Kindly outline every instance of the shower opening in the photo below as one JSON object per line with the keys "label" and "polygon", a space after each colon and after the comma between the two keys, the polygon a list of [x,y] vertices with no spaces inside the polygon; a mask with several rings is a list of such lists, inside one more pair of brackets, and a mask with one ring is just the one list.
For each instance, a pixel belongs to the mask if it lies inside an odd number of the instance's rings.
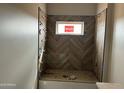
{"label": "shower opening", "polygon": [[[105,11],[95,16],[91,15],[87,16],[81,15],[83,16],[73,15],[47,15],[47,20],[46,31],[42,30],[40,30],[42,34],[43,36],[44,34],[44,40],[39,40],[43,43],[38,45],[40,46],[41,45],[45,46],[40,48],[41,50],[42,57],[40,65],[39,78],[39,80],[46,81],[57,81],[74,82],[93,83],[95,83],[99,81],[102,81],[102,66],[104,51],[104,46],[105,30],[106,10]],[[63,22],[70,22],[70,25],[69,23],[61,26],[60,30],[57,25],[58,23],[62,23],[63,25]],[[74,23],[78,24],[78,22],[82,24],[81,26],[77,27],[78,30],[74,29],[77,28],[72,24]],[[76,30],[80,32],[78,34],[74,34]],[[99,37],[100,33],[102,33],[102,37]],[[59,32],[56,31],[58,28]],[[44,19],[40,21],[42,22]]]}

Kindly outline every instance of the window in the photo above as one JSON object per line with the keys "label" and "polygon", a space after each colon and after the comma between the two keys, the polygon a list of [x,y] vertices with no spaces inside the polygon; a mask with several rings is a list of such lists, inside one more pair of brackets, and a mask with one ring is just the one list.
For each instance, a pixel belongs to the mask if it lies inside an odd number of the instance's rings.
{"label": "window", "polygon": [[56,34],[61,35],[84,35],[84,22],[80,22],[68,21],[57,21],[56,24]]}

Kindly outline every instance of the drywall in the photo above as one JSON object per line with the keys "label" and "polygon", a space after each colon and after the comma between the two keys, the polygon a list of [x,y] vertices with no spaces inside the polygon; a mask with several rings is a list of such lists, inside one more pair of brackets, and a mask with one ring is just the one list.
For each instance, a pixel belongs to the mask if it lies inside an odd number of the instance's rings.
{"label": "drywall", "polygon": [[101,12],[107,8],[108,6],[108,4],[106,3],[99,3],[98,5],[97,3],[96,14],[97,14]]}
{"label": "drywall", "polygon": [[96,16],[96,38],[95,36],[96,40],[95,38],[96,47],[96,51],[95,64],[95,69],[94,67],[96,75],[99,80],[101,80],[102,76],[103,65],[104,57],[104,48],[105,40],[106,26],[106,10],[104,10],[104,11]]}
{"label": "drywall", "polygon": [[103,46],[107,45],[104,43],[106,43],[105,39],[106,39],[105,35],[106,25],[106,11],[107,13],[106,8],[109,6],[105,3],[99,3],[97,4],[96,13],[96,40],[95,38],[96,44],[96,51],[95,64],[94,69],[97,77],[101,82],[102,78],[102,70],[104,73],[103,69],[104,65],[103,67],[104,59],[104,55],[103,52],[104,54],[104,49],[105,47]]}
{"label": "drywall", "polygon": [[107,80],[108,82],[108,72],[110,60],[111,52],[111,47],[113,32],[113,4],[99,3],[101,4],[97,4],[97,9],[96,13],[97,15],[105,11],[105,9],[107,9],[106,12],[106,26],[105,30],[106,28],[105,38],[104,53],[104,54],[103,61],[104,59],[103,64],[103,72],[102,81],[106,82]]}
{"label": "drywall", "polygon": [[48,15],[95,15],[96,13],[96,4],[94,3],[90,4],[92,3],[84,3],[86,4],[81,3],[71,4],[73,3],[66,4],[64,3],[60,4],[56,4],[58,3],[54,4],[53,3],[51,4],[47,4],[47,9]]}
{"label": "drywall", "polygon": [[109,66],[111,55],[111,48],[112,44],[113,30],[113,4],[108,4],[107,8],[106,17],[106,28],[105,43],[105,48],[104,55],[103,70],[103,74],[102,81],[107,82],[108,80],[108,72]]}
{"label": "drywall", "polygon": [[[38,41],[38,21],[36,17],[37,15],[37,6],[32,5],[34,4],[0,4],[0,88],[34,88],[35,86],[36,79],[37,75],[37,67]],[[34,11],[35,17],[29,12],[26,11],[30,10]],[[23,7],[23,6],[27,6],[28,7]]]}
{"label": "drywall", "polygon": [[33,16],[37,18],[38,16],[38,9],[36,8],[40,7],[45,14],[46,12],[46,4],[40,3],[36,4],[14,4],[14,5],[24,11],[26,11],[26,13],[28,13]]}
{"label": "drywall", "polygon": [[109,66],[109,70],[108,77],[109,82],[115,82],[124,83],[124,73],[123,75],[124,67],[124,30],[123,32],[124,26],[124,11],[121,10],[124,9],[124,4],[114,4],[114,15],[113,13],[114,17],[113,36],[112,49],[111,58],[111,62]]}

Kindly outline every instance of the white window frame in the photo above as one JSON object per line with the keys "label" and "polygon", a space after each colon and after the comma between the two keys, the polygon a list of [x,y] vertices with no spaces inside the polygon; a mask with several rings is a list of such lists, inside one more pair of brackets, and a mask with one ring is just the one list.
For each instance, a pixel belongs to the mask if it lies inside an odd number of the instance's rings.
{"label": "white window frame", "polygon": [[[84,35],[84,22],[82,21],[56,21],[56,35]],[[70,33],[60,34],[58,31],[58,24],[81,24],[81,34],[76,34]]]}

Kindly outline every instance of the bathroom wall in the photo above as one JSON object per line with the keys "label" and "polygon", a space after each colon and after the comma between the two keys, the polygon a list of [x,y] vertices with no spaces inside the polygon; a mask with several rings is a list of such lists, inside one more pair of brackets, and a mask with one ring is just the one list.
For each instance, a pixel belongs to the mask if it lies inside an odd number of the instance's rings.
{"label": "bathroom wall", "polygon": [[98,3],[97,6],[96,10],[96,14],[98,14],[107,8],[108,8],[108,3]]}
{"label": "bathroom wall", "polygon": [[[113,4],[101,3],[99,4],[97,4],[97,8],[96,13],[99,17],[100,13],[101,15],[104,14],[105,10],[106,10],[106,25],[105,30],[106,30],[105,34],[104,49],[104,57],[101,52],[101,56],[103,56],[102,70],[104,70],[100,73],[102,73],[102,76],[99,75],[101,74],[97,74],[98,77],[101,77],[101,81],[106,82],[108,81],[109,68],[111,67],[109,67],[111,56],[111,49],[112,45],[113,31]],[[102,24],[103,22],[104,20],[105,22],[104,18],[105,20],[105,17],[101,19]],[[100,39],[101,37],[102,39],[103,35],[98,35]],[[98,65],[95,67],[100,68],[101,68],[100,64],[98,67]],[[101,25],[96,25],[97,28]],[[100,63],[98,60],[97,64]],[[96,70],[97,72],[101,70]],[[100,40],[99,38],[98,42]],[[103,27],[105,26],[100,26]],[[101,51],[100,49],[99,51]]]}
{"label": "bathroom wall", "polygon": [[95,72],[98,79],[101,80],[103,75],[103,69],[104,65],[103,67],[104,63],[103,65],[104,59],[104,53],[105,49],[104,51],[105,47],[105,40],[106,36],[105,38],[106,34],[106,10],[102,11],[101,13],[97,14],[96,19],[96,33],[95,31],[96,35],[95,39],[96,49],[95,63],[94,68]]}
{"label": "bathroom wall", "polygon": [[124,8],[124,4],[108,4],[107,7],[107,16],[106,33],[106,41],[105,48],[104,65],[104,71],[103,76],[104,74],[103,80],[109,82],[116,83],[120,83],[124,84],[124,82],[123,77],[124,79],[123,70],[124,72],[123,65],[124,65],[123,62],[124,58],[123,55],[124,47],[123,49],[124,41],[124,35],[123,31],[124,27],[123,28],[124,22],[124,12],[121,10]]}
{"label": "bathroom wall", "polygon": [[[46,65],[48,69],[56,69],[73,70],[88,70],[93,71],[93,62],[95,45],[94,41],[95,29],[95,16],[86,16],[62,15],[48,15],[47,26],[47,32],[46,49]],[[84,35],[82,36],[72,36],[56,35],[55,33],[55,29],[56,21],[84,21]]]}
{"label": "bathroom wall", "polygon": [[124,67],[124,55],[123,57],[124,53],[124,29],[123,31],[124,27],[124,11],[121,10],[124,9],[124,4],[114,4],[113,8],[114,10],[112,14],[113,16],[114,14],[113,23],[112,21],[113,25],[113,29],[112,33],[113,31],[112,50],[111,55],[110,59],[111,58],[109,66],[108,75],[108,82],[120,83],[124,84],[124,73],[123,75]]}
{"label": "bathroom wall", "polygon": [[20,9],[31,15],[36,18],[38,18],[38,9],[36,8],[40,7],[45,14],[47,10],[47,8],[46,10],[47,5],[43,3],[39,3],[35,4],[37,3],[31,4],[32,3],[26,4],[19,4],[17,3],[13,5]]}
{"label": "bathroom wall", "polygon": [[73,3],[75,4],[71,3],[60,3],[62,4],[54,3],[56,4],[53,3],[51,4],[47,4],[47,11],[48,15],[88,15],[86,16],[91,15],[95,15],[96,13],[96,8],[97,4],[93,3]]}
{"label": "bathroom wall", "polygon": [[0,4],[0,84],[3,84],[7,86],[0,86],[0,88],[35,88],[36,81],[37,77],[37,66],[38,48],[38,21],[37,16],[38,6],[44,9],[45,9],[45,5],[43,4],[34,4]]}

